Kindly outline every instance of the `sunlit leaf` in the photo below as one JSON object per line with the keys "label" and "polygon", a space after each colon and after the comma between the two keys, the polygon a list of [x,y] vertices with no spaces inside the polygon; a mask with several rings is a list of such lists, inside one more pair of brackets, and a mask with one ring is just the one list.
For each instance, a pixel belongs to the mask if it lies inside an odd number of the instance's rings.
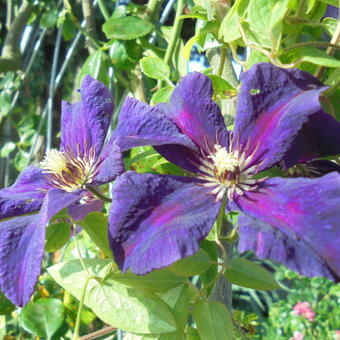
{"label": "sunlit leaf", "polygon": [[232,283],[241,286],[255,289],[266,290],[279,289],[280,286],[271,273],[256,263],[242,258],[237,258],[232,260],[230,265],[225,274],[226,278]]}
{"label": "sunlit leaf", "polygon": [[20,316],[22,323],[23,327],[28,331],[33,334],[40,337],[49,338],[60,328],[63,323],[64,319],[64,308],[63,304],[60,300],[52,298],[44,298],[37,301],[29,303],[23,310]]}
{"label": "sunlit leaf", "polygon": [[103,25],[103,30],[105,34],[108,39],[112,39],[113,38],[123,40],[129,40],[138,38],[146,35],[150,33],[154,28],[153,24],[148,21],[142,19],[137,17],[131,16],[125,16],[127,17],[112,18]]}
{"label": "sunlit leaf", "polygon": [[214,301],[202,300],[195,303],[193,313],[193,318],[196,325],[201,340],[221,339],[230,340],[234,339],[233,325],[228,309],[222,304],[218,302]]}

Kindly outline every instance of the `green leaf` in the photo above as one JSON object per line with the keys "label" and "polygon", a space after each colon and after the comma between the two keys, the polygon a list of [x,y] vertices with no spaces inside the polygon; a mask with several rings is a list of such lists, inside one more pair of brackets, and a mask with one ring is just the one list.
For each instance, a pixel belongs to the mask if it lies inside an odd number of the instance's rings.
{"label": "green leaf", "polygon": [[163,293],[185,282],[185,278],[176,275],[167,269],[163,269],[154,271],[146,275],[136,275],[132,273],[111,273],[109,277],[115,281],[135,288],[153,292]]}
{"label": "green leaf", "polygon": [[[60,285],[67,291],[74,296],[79,300],[84,284],[84,280],[87,276],[87,274],[84,270],[80,261],[78,260],[69,260],[71,261],[62,262],[48,268],[48,272],[56,282]],[[110,270],[112,266],[112,260],[108,259],[83,259],[89,271],[92,275],[104,278],[105,276]],[[90,280],[88,284],[87,294],[85,296],[85,304],[88,305],[88,292],[97,284],[97,280]]]}
{"label": "green leaf", "polygon": [[0,315],[5,315],[11,312],[15,309],[15,306],[8,300],[4,294],[0,291]]}
{"label": "green leaf", "polygon": [[111,61],[114,66],[119,69],[124,70],[130,69],[134,67],[134,62],[132,62],[129,58],[124,42],[120,41],[114,41],[111,46],[110,49],[110,53]]}
{"label": "green leaf", "polygon": [[[189,313],[189,296],[187,291],[188,289],[187,285],[181,285],[160,296],[162,300],[167,303],[170,307],[173,314],[174,315],[178,330],[173,333],[169,333],[169,339],[174,338],[177,332],[177,339],[181,338],[179,334],[183,334],[184,330],[186,326]],[[166,334],[165,336],[160,336],[162,340],[168,339]]]}
{"label": "green leaf", "polygon": [[73,23],[69,18],[70,17],[65,17],[63,21],[63,32],[62,30],[63,37],[65,41],[68,41],[74,38],[77,33],[78,32],[76,27]]}
{"label": "green leaf", "polygon": [[247,60],[247,68],[249,68],[255,64],[261,62],[269,62],[269,58],[260,52],[252,48],[249,56]]}
{"label": "green leaf", "polygon": [[46,230],[46,239],[45,250],[48,252],[53,252],[63,247],[69,239],[70,237],[70,227],[68,223],[62,222],[61,223],[57,223],[49,225]]}
{"label": "green leaf", "polygon": [[125,16],[127,17],[112,18],[107,21],[103,26],[103,30],[107,38],[110,39],[115,38],[113,39],[127,40],[136,39],[144,36],[150,33],[154,28],[153,24],[148,21],[142,19],[137,17],[131,16]]}
{"label": "green leaf", "polygon": [[188,328],[187,326],[186,333],[186,338],[184,339],[189,340],[200,340],[200,337],[196,329],[190,326]]}
{"label": "green leaf", "polygon": [[49,298],[44,298],[29,304],[25,307],[20,315],[23,327],[28,331],[33,334],[40,337],[49,338],[60,328],[63,323],[64,319],[64,307],[61,301],[57,299]]}
{"label": "green leaf", "polygon": [[[218,256],[216,243],[205,239],[201,243],[201,248],[207,252],[212,262],[217,262],[218,260]],[[207,271],[200,276],[200,278],[205,286],[210,284],[216,277],[217,273],[217,265],[212,265]],[[207,293],[209,294],[211,291],[213,287],[211,284],[209,287],[208,285]]]}
{"label": "green leaf", "polygon": [[170,76],[170,68],[162,59],[155,57],[145,57],[140,60],[140,64],[142,72],[149,77],[154,79],[163,80],[168,80]]}
{"label": "green leaf", "polygon": [[85,63],[84,63],[77,80],[78,87],[80,87],[81,83],[83,79],[86,75],[90,75],[94,78],[104,83],[107,83],[108,75],[108,66],[109,68],[108,61],[105,55],[102,51],[98,50],[93,53],[86,59]]}
{"label": "green leaf", "polygon": [[188,61],[190,60],[191,52],[192,49],[194,45],[200,38],[200,36],[199,35],[195,35],[188,40],[184,46],[183,51],[184,58]]}
{"label": "green leaf", "polygon": [[202,300],[195,303],[193,313],[193,318],[196,325],[201,340],[222,339],[229,340],[233,340],[234,338],[233,326],[231,318],[227,308],[222,304],[218,302],[206,300]]}
{"label": "green leaf", "polygon": [[107,257],[112,257],[112,252],[110,248],[108,237],[108,226],[107,217],[103,214],[99,212],[92,212],[87,215],[84,220],[79,223],[88,234],[92,240],[104,253]]}
{"label": "green leaf", "polygon": [[159,298],[152,294],[125,286],[109,277],[92,288],[89,293],[88,300],[89,307],[94,311],[97,316],[107,323],[121,329],[130,332],[142,334],[147,333],[162,333],[176,331],[176,324],[174,318],[167,305]]}
{"label": "green leaf", "polygon": [[276,48],[280,46],[283,24],[283,19],[288,10],[288,0],[251,0],[248,10],[247,21],[248,26],[242,28],[247,32],[247,36],[248,40],[258,43],[261,47]]}
{"label": "green leaf", "polygon": [[169,267],[169,271],[170,270],[178,275],[181,275],[187,277],[203,274],[205,272],[210,268],[212,262],[208,254],[204,250],[200,249],[197,253],[189,257],[177,261]]}
{"label": "green leaf", "polygon": [[10,141],[8,142],[7,142],[2,146],[0,154],[0,157],[4,157],[3,158],[7,156],[16,148],[16,144],[14,142]]}
{"label": "green leaf", "polygon": [[241,18],[245,15],[249,2],[249,0],[236,0],[234,4],[231,9],[224,18],[221,24],[219,31],[219,37],[226,42],[231,42],[241,37],[241,35],[238,28],[238,24]]}
{"label": "green leaf", "polygon": [[263,33],[272,31],[273,27],[277,25],[280,22],[282,22],[282,19],[285,15],[288,9],[288,0],[251,0],[249,6],[247,18],[252,28],[258,32]]}
{"label": "green leaf", "polygon": [[333,69],[326,81],[324,83],[327,85],[331,86],[335,86],[338,82],[340,78],[340,68],[335,68],[337,69]]}
{"label": "green leaf", "polygon": [[333,68],[340,67],[340,60],[337,59],[329,55],[324,51],[314,47],[302,47],[295,50],[300,53],[301,59],[305,62],[309,62],[316,65],[324,66]]}
{"label": "green leaf", "polygon": [[320,0],[320,1],[329,5],[336,6],[334,7],[339,7],[339,0]]}
{"label": "green leaf", "polygon": [[154,93],[150,101],[151,105],[154,105],[158,103],[163,103],[168,102],[170,98],[173,91],[174,87],[168,86],[160,89]]}
{"label": "green leaf", "polygon": [[212,74],[208,74],[208,77],[211,79],[214,91],[214,96],[220,96],[221,98],[228,99],[237,95],[237,92],[235,88],[229,83],[224,79],[216,75]]}
{"label": "green leaf", "polygon": [[59,12],[57,7],[52,7],[45,11],[41,17],[40,21],[40,25],[45,28],[49,28],[54,26],[57,23],[58,17]]}
{"label": "green leaf", "polygon": [[259,265],[251,261],[242,258],[232,259],[230,266],[225,273],[226,278],[232,283],[241,286],[254,289],[265,290],[269,290],[282,288],[280,286],[273,276],[265,269]]}
{"label": "green leaf", "polygon": [[333,36],[335,32],[338,22],[338,20],[334,18],[326,17],[322,22],[323,25],[331,37],[332,36]]}

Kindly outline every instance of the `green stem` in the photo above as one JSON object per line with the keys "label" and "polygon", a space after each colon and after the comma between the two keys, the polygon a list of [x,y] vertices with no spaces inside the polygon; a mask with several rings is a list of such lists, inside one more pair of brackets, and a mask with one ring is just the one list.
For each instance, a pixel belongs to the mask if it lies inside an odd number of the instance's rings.
{"label": "green stem", "polygon": [[[171,36],[170,39],[163,61],[170,66],[171,62],[171,59],[175,50],[178,37],[179,37],[183,21],[182,21],[180,17],[182,13],[184,5],[184,0],[178,0],[175,18]],[[158,81],[158,87],[161,88],[162,86],[163,81]]]}
{"label": "green stem", "polygon": [[101,0],[98,0],[99,10],[100,8],[101,13],[105,19],[106,21],[110,19],[110,14],[106,6],[105,1]]}
{"label": "green stem", "polygon": [[221,50],[220,55],[220,61],[217,73],[218,76],[221,77],[223,72],[223,70],[225,63],[226,55],[227,53],[226,48],[225,48],[221,46],[220,49]]}
{"label": "green stem", "polygon": [[160,4],[161,4],[162,0],[149,0],[148,4],[147,5],[146,14],[147,12],[147,17],[152,21],[154,21],[156,19]]}
{"label": "green stem", "polygon": [[[333,36],[330,43],[331,45],[339,45],[340,39],[340,21],[338,21],[337,27]],[[325,69],[325,67],[324,66],[320,66],[317,70],[315,74],[315,76],[321,80],[323,76]],[[335,51],[335,48],[333,47],[328,47],[326,51],[327,54],[329,55],[333,55]],[[336,47],[339,48],[338,46]]]}
{"label": "green stem", "polygon": [[295,17],[299,17],[297,18],[301,17],[304,12],[304,9],[306,0],[300,0],[299,5],[295,14]]}
{"label": "green stem", "polygon": [[291,50],[302,47],[307,46],[313,46],[328,47],[336,49],[340,49],[340,46],[332,43],[317,41],[311,41],[309,42],[304,42],[295,44],[288,47],[282,50],[281,54],[283,54]]}
{"label": "green stem", "polygon": [[86,189],[92,193],[98,198],[103,201],[108,202],[112,202],[112,199],[109,198],[105,196],[96,189],[94,187],[90,186],[86,186]]}
{"label": "green stem", "polygon": [[81,315],[84,303],[87,287],[90,280],[94,278],[91,276],[89,276],[87,277],[82,290],[78,308],[76,320],[75,327],[73,335],[72,340],[78,340],[80,339],[79,334],[80,325],[81,319]]}
{"label": "green stem", "polygon": [[174,52],[179,34],[182,26],[182,22],[183,22],[180,18],[180,17],[182,13],[184,4],[184,0],[178,0],[176,14],[172,31],[172,34],[165,54],[164,61],[166,64],[170,64],[170,61]]}
{"label": "green stem", "polygon": [[73,224],[73,229],[75,241],[78,254],[79,258],[79,259],[84,270],[88,275],[89,277],[90,275],[90,273],[83,259],[79,244],[77,231],[76,228],[76,224]]}

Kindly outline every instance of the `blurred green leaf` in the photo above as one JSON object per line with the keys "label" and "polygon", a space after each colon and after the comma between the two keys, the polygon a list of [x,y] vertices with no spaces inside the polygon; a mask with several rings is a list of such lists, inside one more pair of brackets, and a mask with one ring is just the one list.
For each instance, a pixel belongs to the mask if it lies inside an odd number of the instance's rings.
{"label": "blurred green leaf", "polygon": [[41,17],[40,22],[40,24],[42,27],[49,28],[53,27],[57,23],[59,12],[57,7],[50,7],[45,11]]}
{"label": "blurred green leaf", "polygon": [[230,265],[225,274],[226,278],[232,283],[240,286],[249,288],[263,290],[280,289],[281,287],[272,275],[265,269],[259,265],[251,261],[241,258],[237,258],[232,260]]}
{"label": "blurred green leaf", "polygon": [[269,62],[269,58],[260,52],[254,49],[251,49],[250,54],[247,60],[247,68],[249,68],[255,64],[257,63],[264,62]]}
{"label": "blurred green leaf", "polygon": [[8,300],[4,294],[0,291],[0,315],[4,315],[9,313],[13,311],[15,308],[15,306]]}
{"label": "blurred green leaf", "polygon": [[168,86],[166,87],[164,87],[156,91],[153,95],[150,101],[150,104],[153,105],[160,103],[164,103],[168,102],[170,98],[173,91],[174,87]]}
{"label": "blurred green leaf", "polygon": [[35,335],[40,337],[49,338],[60,328],[63,323],[64,319],[64,307],[61,301],[57,299],[51,298],[44,298],[37,301],[29,303],[23,310],[20,316],[23,326],[26,330]]}
{"label": "blurred green leaf", "polygon": [[188,328],[187,326],[186,333],[186,338],[184,339],[189,340],[200,340],[200,337],[197,330],[191,326],[189,326]]}
{"label": "blurred green leaf", "polygon": [[104,253],[107,257],[112,257],[112,252],[110,248],[108,237],[108,226],[107,217],[103,214],[99,212],[91,212],[85,217],[83,221],[79,222],[79,223],[88,234],[93,241]]}
{"label": "blurred green leaf", "polygon": [[99,284],[95,285],[89,292],[88,300],[89,306],[96,314],[100,318],[105,322],[116,327],[127,331],[142,334],[147,333],[162,333],[171,332],[176,330],[176,324],[174,318],[167,305],[159,298],[152,294],[125,286],[108,277]]}
{"label": "blurred green leaf", "polygon": [[11,141],[7,142],[6,142],[1,149],[0,156],[0,157],[4,157],[3,158],[9,155],[16,147],[15,143]]}
{"label": "blurred green leaf", "polygon": [[[48,268],[47,270],[54,280],[66,290],[74,296],[79,300],[84,284],[87,273],[83,268],[80,260],[71,260],[69,261],[61,262]],[[84,263],[85,263],[89,271],[92,275],[104,278],[106,274],[110,271],[113,263],[111,259],[84,259]],[[88,305],[88,292],[97,284],[98,284],[96,280],[90,280],[88,286],[87,293],[85,296],[85,304]]]}
{"label": "blurred green leaf", "polygon": [[204,300],[200,300],[195,303],[193,313],[193,318],[197,328],[201,340],[221,339],[230,340],[234,339],[233,325],[228,309],[222,304],[218,302],[214,301]]}
{"label": "blurred green leaf", "polygon": [[340,5],[338,0],[320,0],[320,1],[329,5],[336,6],[334,7],[339,7],[339,5]]}
{"label": "blurred green leaf", "polygon": [[73,23],[69,18],[70,17],[66,16],[63,22],[63,32],[62,30],[63,37],[65,41],[68,41],[74,38],[78,31],[76,27]]}
{"label": "blurred green leaf", "polygon": [[162,59],[155,57],[145,57],[140,60],[140,64],[142,72],[149,77],[154,79],[161,80],[168,80],[170,76],[170,68]]}
{"label": "blurred green leaf", "polygon": [[187,285],[181,285],[174,288],[161,296],[161,299],[169,305],[173,314],[174,315],[178,330],[173,333],[169,333],[169,335],[162,335],[160,339],[161,340],[176,338],[175,336],[177,335],[177,339],[179,339],[183,333],[186,326],[189,313],[189,297],[187,292],[188,288]]}
{"label": "blurred green leaf", "polygon": [[190,59],[191,51],[195,43],[200,39],[200,35],[195,35],[188,40],[184,46],[183,51],[184,58],[189,61]]}
{"label": "blurred green leaf", "polygon": [[53,252],[63,247],[69,239],[70,237],[70,227],[68,223],[62,222],[61,223],[57,223],[49,225],[46,229],[46,239],[45,250],[48,252]]}
{"label": "blurred green leaf", "polygon": [[137,275],[129,272],[127,273],[111,273],[109,277],[115,281],[135,288],[152,292],[156,292],[163,293],[185,282],[185,278],[176,275],[167,269],[163,269],[161,270],[156,270],[146,275]]}
{"label": "blurred green leaf", "polygon": [[324,27],[325,27],[328,32],[330,36],[333,36],[335,32],[338,22],[338,20],[334,18],[327,17],[323,19],[322,23]]}
{"label": "blurred green leaf", "polygon": [[197,253],[189,257],[184,258],[176,262],[169,267],[169,271],[170,270],[178,275],[180,275],[188,277],[202,274],[207,271],[210,267],[212,263],[209,255],[204,250],[200,249]]}
{"label": "blurred green leaf", "polygon": [[108,39],[112,39],[113,38],[123,40],[129,40],[139,38],[151,33],[154,27],[153,24],[148,21],[132,16],[125,16],[127,17],[112,18],[107,21],[103,26],[103,30],[105,34]]}
{"label": "blurred green leaf", "polygon": [[224,79],[216,75],[212,74],[208,74],[208,77],[211,79],[213,87],[214,92],[214,96],[219,96],[222,98],[228,98],[233,97],[237,95],[237,92],[235,88],[229,83]]}
{"label": "blurred green leaf", "polygon": [[247,19],[249,22],[251,29],[255,31],[260,34],[261,38],[269,38],[275,45],[275,41],[279,40],[281,35],[282,29],[282,20],[288,10],[288,0],[251,0],[249,5]]}
{"label": "blurred green leaf", "polygon": [[134,62],[130,60],[128,55],[127,52],[124,42],[120,41],[114,41],[111,46],[110,49],[110,54],[111,60],[113,65],[119,69],[125,70],[134,68],[135,64]]}
{"label": "blurred green leaf", "polygon": [[104,53],[102,51],[98,50],[93,53],[88,57],[83,65],[79,74],[77,82],[79,88],[80,87],[83,79],[86,75],[89,75],[105,84],[107,83],[108,75],[108,70],[109,64]]}
{"label": "blurred green leaf", "polygon": [[324,51],[317,48],[311,47],[303,47],[296,49],[299,54],[302,61],[311,63],[317,65],[329,67],[333,68],[340,67],[340,60],[336,59],[336,58],[329,55]]}
{"label": "blurred green leaf", "polygon": [[236,0],[231,9],[224,18],[221,24],[219,31],[219,37],[226,42],[231,42],[241,37],[238,27],[239,20],[245,15],[249,2],[249,0]]}

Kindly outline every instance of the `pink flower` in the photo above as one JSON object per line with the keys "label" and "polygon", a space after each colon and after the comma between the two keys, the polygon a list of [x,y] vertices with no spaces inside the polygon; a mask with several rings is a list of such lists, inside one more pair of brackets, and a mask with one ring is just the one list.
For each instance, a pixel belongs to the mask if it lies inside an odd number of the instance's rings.
{"label": "pink flower", "polygon": [[294,313],[297,315],[301,315],[307,319],[311,322],[313,322],[314,321],[315,313],[308,302],[298,302],[293,308]]}
{"label": "pink flower", "polygon": [[335,340],[340,340],[340,330],[336,330],[335,333]]}
{"label": "pink flower", "polygon": [[293,333],[293,337],[292,337],[288,340],[303,340],[304,338],[304,334],[301,332],[296,331]]}

